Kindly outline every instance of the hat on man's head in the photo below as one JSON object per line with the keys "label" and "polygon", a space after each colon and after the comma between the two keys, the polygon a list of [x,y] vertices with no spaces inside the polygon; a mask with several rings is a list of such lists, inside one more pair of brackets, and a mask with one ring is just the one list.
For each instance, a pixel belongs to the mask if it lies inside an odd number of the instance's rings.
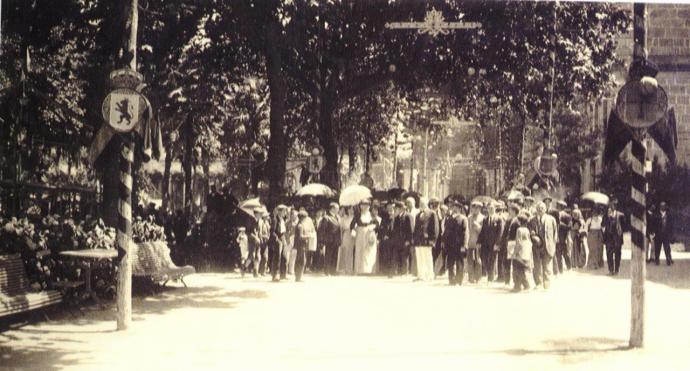
{"label": "hat on man's head", "polygon": [[329,208],[339,207],[339,204],[335,202],[332,202],[329,204]]}
{"label": "hat on man's head", "polygon": [[567,203],[565,201],[561,200],[560,200],[558,201],[557,202],[557,206],[559,206],[565,208],[567,207]]}
{"label": "hat on man's head", "polygon": [[548,196],[546,196],[541,200],[545,202],[547,201],[551,201],[553,200],[552,197],[547,195]]}
{"label": "hat on man's head", "polygon": [[483,207],[484,205],[480,202],[476,201],[472,201],[471,204],[472,207]]}
{"label": "hat on man's head", "polygon": [[535,202],[535,199],[531,196],[526,196],[524,199],[525,202]]}
{"label": "hat on man's head", "polygon": [[298,217],[307,217],[308,215],[308,213],[304,210],[300,210],[298,213]]}
{"label": "hat on man's head", "polygon": [[361,205],[371,205],[371,200],[369,199],[365,199],[360,202]]}
{"label": "hat on man's head", "polygon": [[436,205],[440,204],[440,200],[439,199],[435,197],[431,197],[429,200],[429,205]]}
{"label": "hat on man's head", "polygon": [[405,205],[403,201],[402,201],[399,200],[394,202],[394,206],[397,208],[401,208],[405,207]]}

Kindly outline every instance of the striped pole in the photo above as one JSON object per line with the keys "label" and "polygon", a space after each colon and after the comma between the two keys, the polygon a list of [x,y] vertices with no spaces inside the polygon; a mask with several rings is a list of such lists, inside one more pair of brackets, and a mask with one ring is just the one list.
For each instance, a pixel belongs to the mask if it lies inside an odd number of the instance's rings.
{"label": "striped pole", "polygon": [[[644,134],[647,129],[634,129],[635,134],[631,144],[632,160],[631,204],[632,209],[630,214],[631,250],[631,323],[629,345],[632,349],[644,346],[645,294],[645,284],[646,268],[645,259],[646,203],[647,181],[645,175],[646,148],[644,144]],[[647,55],[645,47],[646,39],[645,4],[634,3],[634,51],[633,60],[638,61],[643,61]]]}
{"label": "striped pole", "polygon": [[117,330],[125,330],[131,325],[131,298],[132,284],[131,280],[132,268],[129,252],[130,252],[130,242],[132,234],[132,186],[133,180],[131,171],[134,158],[134,145],[130,134],[123,135],[123,141],[119,169],[119,175],[120,181],[119,186],[118,221],[117,240],[118,260],[119,264],[117,286]]}

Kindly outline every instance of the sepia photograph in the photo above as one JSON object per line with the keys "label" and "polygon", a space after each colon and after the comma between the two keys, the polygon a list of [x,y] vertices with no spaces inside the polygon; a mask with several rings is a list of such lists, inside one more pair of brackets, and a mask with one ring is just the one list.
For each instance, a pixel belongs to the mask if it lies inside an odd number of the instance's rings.
{"label": "sepia photograph", "polygon": [[687,370],[690,345],[690,1],[442,0],[0,0],[0,370],[418,370]]}

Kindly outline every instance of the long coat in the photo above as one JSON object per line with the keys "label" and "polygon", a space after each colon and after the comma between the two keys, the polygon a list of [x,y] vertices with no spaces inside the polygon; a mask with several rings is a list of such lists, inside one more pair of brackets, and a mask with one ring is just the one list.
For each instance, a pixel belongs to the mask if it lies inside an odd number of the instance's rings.
{"label": "long coat", "polygon": [[324,246],[340,246],[342,238],[340,227],[340,220],[338,216],[327,213],[322,219],[319,225],[320,236],[322,236],[322,240],[318,242]]}
{"label": "long coat", "polygon": [[552,257],[555,255],[556,245],[558,241],[558,223],[554,217],[548,214],[542,215],[543,223],[541,222],[539,217],[535,215],[530,221],[529,226],[530,233],[533,238],[537,236],[540,242],[538,246],[533,246],[534,250],[545,248],[546,252]]}
{"label": "long coat", "polygon": [[613,245],[618,246],[622,246],[623,242],[623,235],[625,224],[625,218],[624,214],[618,211],[614,211],[614,215],[611,215],[608,213],[603,217],[602,226],[604,238],[604,243],[608,246]]}
{"label": "long coat", "polygon": [[468,246],[470,234],[469,227],[469,223],[467,217],[460,213],[459,213],[451,217],[447,217],[443,235],[442,237],[446,252],[449,254],[462,254],[466,252]]}
{"label": "long coat", "polygon": [[394,221],[393,232],[394,239],[397,247],[402,248],[407,244],[412,244],[412,216],[407,212],[405,212],[395,217]]}
{"label": "long coat", "polygon": [[501,216],[494,214],[494,215],[485,217],[483,222],[481,231],[478,238],[478,242],[484,251],[491,251],[495,245],[499,244],[505,227],[505,222]]}

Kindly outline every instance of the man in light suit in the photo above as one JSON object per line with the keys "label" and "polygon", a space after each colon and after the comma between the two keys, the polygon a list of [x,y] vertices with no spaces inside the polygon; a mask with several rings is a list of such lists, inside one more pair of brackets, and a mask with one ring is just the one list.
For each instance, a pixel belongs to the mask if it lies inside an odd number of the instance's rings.
{"label": "man in light suit", "polygon": [[558,223],[553,216],[546,213],[546,205],[542,202],[538,202],[535,207],[535,216],[531,219],[529,228],[533,244],[534,276],[536,286],[543,284],[544,289],[549,289],[551,278],[553,274],[553,259],[558,241]]}

